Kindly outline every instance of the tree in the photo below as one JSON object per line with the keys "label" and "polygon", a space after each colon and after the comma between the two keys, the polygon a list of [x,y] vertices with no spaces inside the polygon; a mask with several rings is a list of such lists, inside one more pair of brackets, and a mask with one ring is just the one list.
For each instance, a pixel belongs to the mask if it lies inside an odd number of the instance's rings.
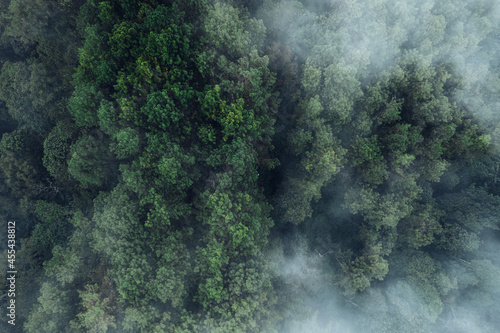
{"label": "tree", "polygon": [[139,153],[140,144],[140,140],[139,133],[135,130],[131,128],[125,128],[117,133],[114,138],[115,142],[112,143],[110,148],[112,152],[114,152],[118,159],[125,159],[133,156]]}
{"label": "tree", "polygon": [[107,298],[103,298],[99,293],[98,285],[86,285],[84,290],[78,290],[81,301],[81,305],[83,308],[83,312],[78,313],[76,317],[78,322],[76,323],[77,327],[83,328],[91,332],[102,333],[107,332],[108,328],[114,328],[117,326],[114,322],[114,316],[110,314],[112,308],[109,304],[111,299]]}
{"label": "tree", "polygon": [[68,284],[73,283],[76,279],[80,269],[83,262],[80,254],[71,248],[64,248],[59,245],[55,245],[52,249],[52,258],[44,263],[45,269],[47,276],[54,276],[56,280],[60,282],[63,287]]}
{"label": "tree", "polygon": [[[238,57],[249,53],[251,44],[251,39],[249,31],[244,28],[244,23],[239,16],[239,10],[229,4],[222,2],[217,2],[209,9],[208,14],[205,20],[203,29],[206,34],[207,42],[213,43],[213,47],[228,53],[232,57]],[[255,24],[257,22],[254,18],[251,22]]]}
{"label": "tree", "polygon": [[109,153],[104,145],[97,139],[90,135],[87,135],[82,137],[70,146],[70,158],[68,162],[68,170],[69,174],[81,183],[82,187],[86,188],[90,186],[102,186],[108,177]]}
{"label": "tree", "polygon": [[444,214],[443,212],[438,210],[430,204],[416,206],[412,212],[412,214],[405,219],[399,224],[398,231],[400,234],[401,239],[405,240],[410,248],[417,248],[435,243],[436,241],[436,236],[440,235],[443,229],[439,221]]}
{"label": "tree", "polygon": [[93,127],[97,125],[97,111],[99,107],[100,101],[102,98],[102,92],[98,91],[95,86],[88,84],[81,84],[76,86],[74,91],[68,103],[68,110],[74,118],[76,124],[80,127]]}
{"label": "tree", "polygon": [[396,227],[401,219],[407,216],[413,209],[411,204],[411,199],[393,194],[380,195],[378,192],[374,192],[372,189],[362,188],[359,192],[354,189],[350,189],[346,194],[345,199],[345,207],[350,209],[352,214],[356,214],[361,213],[367,222],[378,228],[382,226]]}
{"label": "tree", "polygon": [[354,156],[351,158],[352,164],[361,174],[363,181],[369,184],[378,185],[382,184],[387,177],[386,164],[381,152],[376,134],[370,138],[364,138],[358,137],[352,145],[350,150]]}
{"label": "tree", "polygon": [[40,144],[35,133],[30,130],[16,130],[12,132],[3,134],[0,144],[0,149],[2,153],[0,157],[0,166],[5,176],[5,182],[11,188],[13,196],[20,197],[25,196],[30,197],[32,194],[41,175],[40,154]]}
{"label": "tree", "polygon": [[32,234],[32,240],[36,245],[38,251],[39,251],[38,255],[41,256],[41,262],[51,257],[52,250],[55,245],[63,243],[71,229],[66,217],[67,212],[58,204],[41,200],[35,202],[35,214],[40,222],[34,226]]}
{"label": "tree", "polygon": [[68,172],[67,161],[71,145],[76,138],[77,132],[77,126],[69,120],[64,119],[56,124],[46,138],[43,145],[44,152],[43,159],[43,165],[50,174],[53,177],[62,184],[67,184],[72,181]]}
{"label": "tree", "polygon": [[325,123],[325,119],[321,116],[323,108],[317,96],[302,105],[302,113],[297,122],[298,128],[289,135],[289,143],[291,152],[300,157],[299,170],[294,174],[289,175],[290,186],[279,200],[281,209],[284,214],[283,220],[297,224],[302,222],[305,218],[311,216],[311,210],[310,206],[312,201],[318,201],[321,197],[321,189],[330,181],[332,177],[340,171],[345,150],[340,145],[338,141],[333,137],[331,127]]}
{"label": "tree", "polygon": [[56,284],[49,282],[44,282],[41,287],[40,292],[40,296],[34,310],[30,315],[28,320],[24,326],[27,332],[52,332],[56,331],[61,332],[69,332],[69,323],[72,317],[74,310],[71,305],[71,300],[72,296],[70,291],[66,290],[61,290]]}
{"label": "tree", "polygon": [[365,250],[363,254],[350,259],[343,268],[345,274],[347,278],[347,280],[342,281],[342,285],[347,293],[353,293],[357,291],[362,291],[369,287],[373,279],[383,280],[389,271],[389,266],[387,260],[384,259],[381,254],[382,246],[379,244],[375,246]]}
{"label": "tree", "polygon": [[2,65],[0,76],[0,99],[5,101],[10,115],[18,122],[35,131],[40,132],[46,129],[47,122],[47,118],[41,111],[33,105],[33,101],[30,97],[31,93],[30,78],[32,74],[27,64],[23,62],[11,62],[7,61]]}

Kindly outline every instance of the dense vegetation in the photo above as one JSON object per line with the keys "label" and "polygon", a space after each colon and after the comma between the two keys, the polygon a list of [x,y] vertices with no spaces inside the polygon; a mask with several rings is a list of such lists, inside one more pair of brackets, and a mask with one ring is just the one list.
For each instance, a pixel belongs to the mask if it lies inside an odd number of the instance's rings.
{"label": "dense vegetation", "polygon": [[[495,1],[307,1],[285,0],[244,1],[178,0],[0,0],[0,192],[2,221],[17,220],[17,326],[10,326],[2,304],[2,330],[33,333],[46,332],[493,332],[500,326],[500,178],[500,77],[499,4]],[[0,247],[7,253],[7,232],[2,228]],[[2,272],[8,271],[6,258],[0,264]]]}

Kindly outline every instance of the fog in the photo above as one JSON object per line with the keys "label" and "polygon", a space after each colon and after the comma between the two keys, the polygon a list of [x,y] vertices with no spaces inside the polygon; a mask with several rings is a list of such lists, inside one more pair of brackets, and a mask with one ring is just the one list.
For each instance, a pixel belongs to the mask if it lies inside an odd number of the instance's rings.
{"label": "fog", "polygon": [[276,35],[283,44],[291,46],[294,52],[304,61],[309,58],[311,62],[341,63],[355,67],[357,78],[362,82],[378,76],[395,64],[403,56],[410,54],[424,62],[435,64],[445,63],[451,66],[454,75],[460,78],[462,87],[455,96],[457,103],[461,103],[475,116],[486,122],[492,119],[498,120],[498,112],[494,112],[499,102],[498,87],[493,87],[491,83],[499,81],[495,70],[499,65],[498,54],[500,46],[498,42],[499,35],[500,9],[500,1],[392,1],[388,0],[366,1],[304,1],[286,0],[284,1],[266,1],[255,15],[263,19],[269,32]]}
{"label": "fog", "polygon": [[[351,185],[348,170],[346,178],[335,180],[322,190],[323,197],[313,208],[313,216],[284,239],[282,257],[274,251],[277,273],[283,284],[281,292],[290,298],[289,320],[281,332],[494,332],[498,326],[500,306],[497,300],[500,282],[498,233],[498,223],[482,233],[480,249],[473,253],[445,252],[435,249],[419,252],[423,262],[432,256],[432,269],[439,273],[433,276],[417,275],[411,278],[410,269],[419,270],[419,263],[413,264],[407,254],[399,253],[397,248],[390,254],[389,273],[383,281],[373,281],[365,291],[352,294],[344,292],[340,284],[343,267],[335,253],[342,253],[334,247],[346,246],[335,235],[340,230],[356,232],[355,219],[341,206],[343,199],[337,194]],[[498,157],[500,142],[500,97],[498,72],[500,55],[500,1],[354,1],[266,1],[256,13],[256,17],[263,19],[270,35],[292,49],[302,63],[324,68],[336,64],[348,69],[347,75],[359,81],[361,86],[376,82],[387,70],[392,70],[406,57],[426,66],[446,66],[455,79],[458,87],[450,98],[475,122],[484,133],[492,133],[490,149]],[[432,294],[436,285],[446,292],[440,298]],[[357,88],[338,86],[337,91],[345,89],[346,96]],[[461,168],[460,177],[469,177],[473,171]],[[326,105],[326,112],[336,113],[335,106]],[[329,79],[325,69],[320,85]],[[499,220],[498,210],[490,218]],[[289,186],[285,183],[281,185],[285,192]],[[352,106],[353,118],[358,111]]]}
{"label": "fog", "polygon": [[[6,179],[2,191],[5,217],[17,210],[24,221],[18,232],[19,295],[17,331],[168,332],[395,333],[495,333],[500,326],[500,65],[500,0],[280,0],[146,1],[41,1],[35,8],[26,0],[0,2],[0,61],[0,100],[2,143],[0,150],[0,176]],[[101,177],[100,169],[109,171],[109,181]],[[7,272],[7,260],[0,267]]]}

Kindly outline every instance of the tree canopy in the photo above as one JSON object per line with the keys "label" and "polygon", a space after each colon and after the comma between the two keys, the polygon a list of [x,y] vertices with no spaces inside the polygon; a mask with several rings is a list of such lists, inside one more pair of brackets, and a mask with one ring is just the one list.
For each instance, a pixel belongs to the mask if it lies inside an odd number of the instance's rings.
{"label": "tree canopy", "polygon": [[[500,237],[500,124],[499,4],[495,1],[432,1],[190,0],[186,1],[132,0],[0,0],[0,213],[4,222],[16,220],[16,327],[2,314],[1,331],[25,332],[495,332],[499,324],[500,264],[498,253]],[[6,227],[0,238],[4,255],[12,254],[11,233]],[[5,294],[0,299],[5,306],[11,297]],[[0,265],[7,272],[6,259]],[[8,291],[8,279],[1,285]]]}

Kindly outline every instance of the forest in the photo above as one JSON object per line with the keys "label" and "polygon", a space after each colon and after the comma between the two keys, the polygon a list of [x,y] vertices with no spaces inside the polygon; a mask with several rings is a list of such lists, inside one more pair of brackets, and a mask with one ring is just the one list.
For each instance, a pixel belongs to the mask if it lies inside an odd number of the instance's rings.
{"label": "forest", "polygon": [[[204,332],[346,333],[496,333],[500,324],[500,14],[500,0],[0,0],[0,275],[0,331],[35,333],[181,333]],[[15,221],[15,298],[10,296],[9,265],[12,251],[9,221]],[[15,326],[8,314],[12,298],[16,305]]]}

